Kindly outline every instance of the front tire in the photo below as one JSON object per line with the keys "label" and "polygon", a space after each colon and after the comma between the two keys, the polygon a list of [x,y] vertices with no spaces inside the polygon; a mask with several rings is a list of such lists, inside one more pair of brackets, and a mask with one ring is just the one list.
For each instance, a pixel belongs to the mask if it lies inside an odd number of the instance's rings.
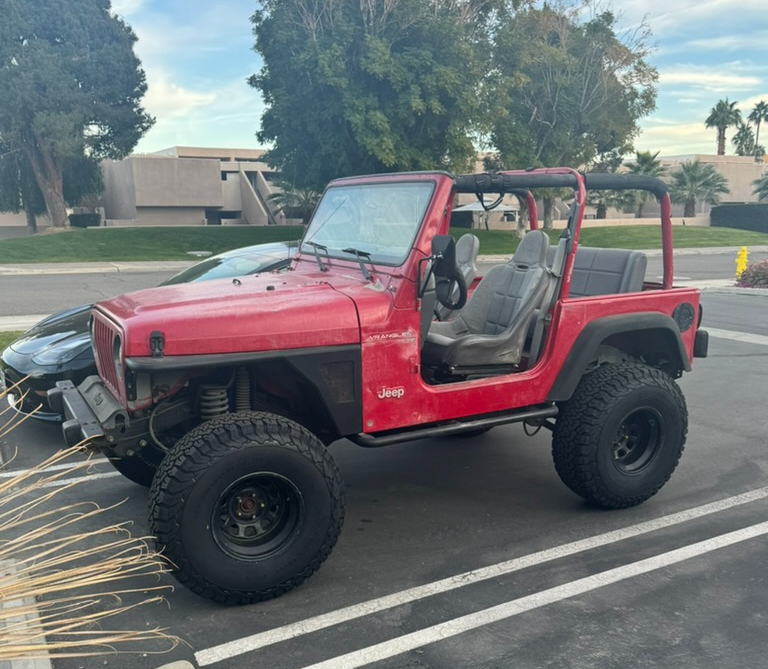
{"label": "front tire", "polygon": [[149,508],[150,526],[159,546],[173,565],[176,578],[195,593],[224,604],[248,604],[279,596],[300,584],[320,567],[337,541],[343,523],[345,497],[340,474],[325,446],[309,431],[287,418],[258,411],[223,415],[198,426],[176,443],[160,466],[151,487]]}
{"label": "front tire", "polygon": [[662,371],[640,364],[621,363],[604,365],[583,377],[570,400],[562,407],[553,432],[552,451],[556,470],[563,482],[574,492],[595,505],[613,509],[637,505],[654,495],[666,482],[676,468],[683,450],[687,432],[687,410],[684,398],[677,384]]}

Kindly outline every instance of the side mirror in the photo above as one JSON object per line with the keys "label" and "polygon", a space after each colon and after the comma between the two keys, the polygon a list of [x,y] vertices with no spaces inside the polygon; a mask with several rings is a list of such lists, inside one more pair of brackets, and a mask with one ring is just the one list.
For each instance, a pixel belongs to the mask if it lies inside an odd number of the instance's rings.
{"label": "side mirror", "polygon": [[454,238],[450,235],[436,235],[432,240],[431,249],[433,261],[434,261],[433,270],[436,277],[452,277],[454,273],[456,265],[456,244]]}

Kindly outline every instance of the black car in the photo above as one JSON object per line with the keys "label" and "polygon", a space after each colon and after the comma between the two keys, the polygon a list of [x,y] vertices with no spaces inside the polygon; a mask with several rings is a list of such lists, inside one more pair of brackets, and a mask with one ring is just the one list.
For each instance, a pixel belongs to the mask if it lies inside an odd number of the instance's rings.
{"label": "black car", "polygon": [[[50,421],[60,421],[62,417],[47,405],[46,392],[55,385],[56,381],[68,379],[77,385],[89,376],[97,373],[90,340],[89,323],[91,305],[81,305],[52,315],[42,320],[4,350],[0,358],[0,395],[6,387],[9,404],[22,413],[28,413],[35,409],[34,418]],[[169,285],[243,276],[287,268],[296,251],[296,245],[291,243],[270,243],[236,249],[202,260],[160,284]]]}

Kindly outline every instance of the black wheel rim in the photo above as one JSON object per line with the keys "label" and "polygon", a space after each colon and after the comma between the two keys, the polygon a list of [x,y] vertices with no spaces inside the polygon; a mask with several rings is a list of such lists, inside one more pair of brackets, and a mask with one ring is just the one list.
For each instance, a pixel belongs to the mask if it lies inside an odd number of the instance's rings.
{"label": "black wheel rim", "polygon": [[614,466],[620,471],[626,474],[636,474],[647,468],[655,459],[662,446],[665,432],[663,418],[659,412],[649,407],[634,410],[623,418],[615,435],[612,445],[612,453]]}
{"label": "black wheel rim", "polygon": [[216,542],[224,552],[239,560],[257,560],[270,556],[283,549],[296,535],[303,522],[304,514],[302,498],[297,488],[287,479],[275,473],[259,473],[246,476],[231,484],[219,497],[214,509],[211,524],[211,531]]}

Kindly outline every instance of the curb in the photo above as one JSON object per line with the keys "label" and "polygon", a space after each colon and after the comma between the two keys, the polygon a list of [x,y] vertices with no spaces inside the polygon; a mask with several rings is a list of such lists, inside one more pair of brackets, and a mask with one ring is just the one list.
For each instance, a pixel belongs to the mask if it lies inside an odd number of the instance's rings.
{"label": "curb", "polygon": [[135,273],[161,271],[180,271],[200,261],[199,260],[183,261],[123,262],[97,263],[65,263],[31,264],[27,265],[21,264],[0,266],[0,275],[11,276],[78,274],[127,273]]}

